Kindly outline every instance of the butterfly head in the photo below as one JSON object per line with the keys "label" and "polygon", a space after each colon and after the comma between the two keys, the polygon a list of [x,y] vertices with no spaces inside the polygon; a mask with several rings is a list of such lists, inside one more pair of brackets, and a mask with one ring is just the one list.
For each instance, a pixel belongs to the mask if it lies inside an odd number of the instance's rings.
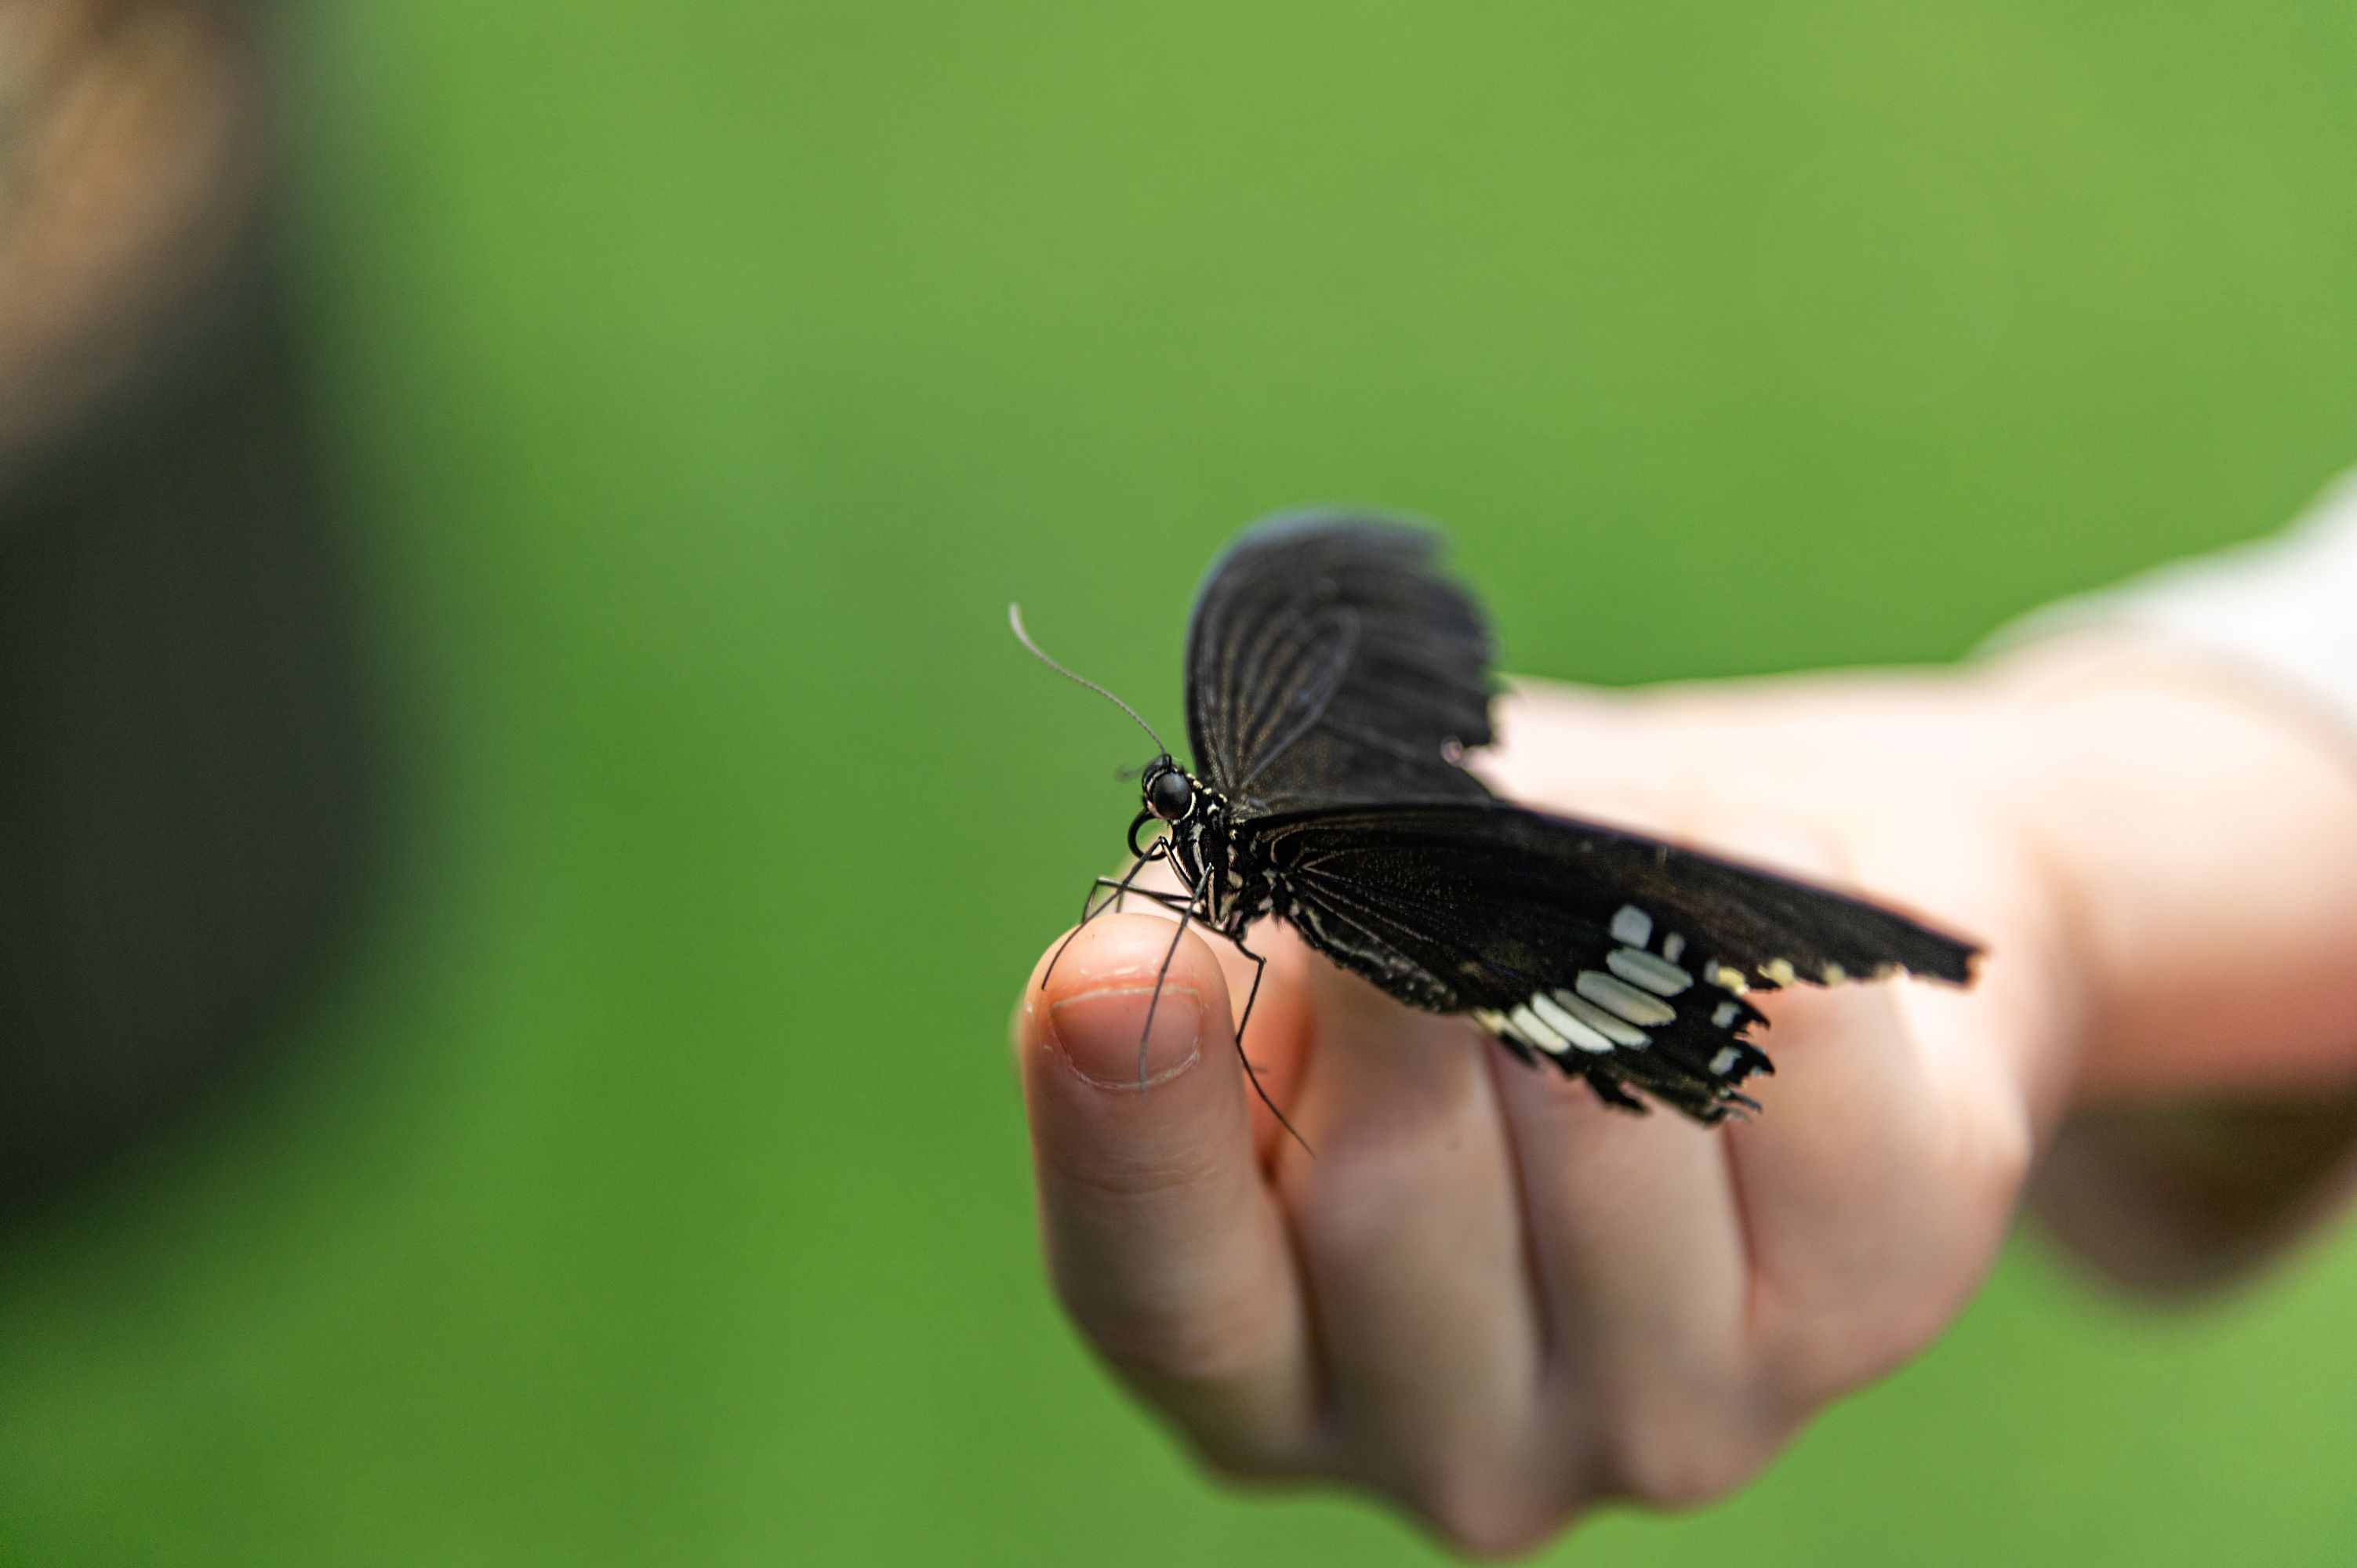
{"label": "butterfly head", "polygon": [[1166,755],[1147,766],[1140,778],[1144,809],[1153,816],[1168,824],[1184,821],[1195,811],[1200,792],[1192,778]]}

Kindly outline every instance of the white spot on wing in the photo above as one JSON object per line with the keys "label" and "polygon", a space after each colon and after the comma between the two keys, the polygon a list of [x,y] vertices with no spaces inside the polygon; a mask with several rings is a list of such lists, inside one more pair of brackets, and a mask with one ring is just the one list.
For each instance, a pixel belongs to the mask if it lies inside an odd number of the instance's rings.
{"label": "white spot on wing", "polygon": [[1570,991],[1556,990],[1551,998],[1567,1013],[1617,1046],[1642,1049],[1650,1044],[1650,1037],[1626,1021]]}
{"label": "white spot on wing", "polygon": [[1659,999],[1599,971],[1580,971],[1574,984],[1578,994],[1636,1026],[1663,1026],[1674,1021],[1674,1010]]}
{"label": "white spot on wing", "polygon": [[1530,1005],[1544,1020],[1573,1045],[1591,1053],[1608,1053],[1614,1048],[1613,1041],[1556,1003],[1551,996],[1543,993],[1533,995]]}
{"label": "white spot on wing", "polygon": [[1643,948],[1649,943],[1653,923],[1646,913],[1633,905],[1624,905],[1613,915],[1609,927],[1610,935],[1617,940],[1633,947]]}
{"label": "white spot on wing", "polygon": [[1568,1041],[1541,1019],[1528,1004],[1515,1007],[1510,1016],[1519,1034],[1551,1055],[1561,1055],[1568,1047]]}
{"label": "white spot on wing", "polygon": [[1738,1004],[1730,999],[1718,1004],[1712,1015],[1712,1026],[1721,1029],[1729,1028],[1736,1021],[1739,1013]]}
{"label": "white spot on wing", "polygon": [[1741,1053],[1737,1047],[1730,1046],[1721,1048],[1712,1058],[1708,1066],[1708,1070],[1713,1077],[1725,1077],[1740,1058]]}
{"label": "white spot on wing", "polygon": [[1493,1010],[1479,1010],[1473,1015],[1483,1027],[1502,1039],[1513,1041],[1524,1046],[1530,1046],[1537,1043],[1521,1028],[1512,1017]]}
{"label": "white spot on wing", "polygon": [[1607,964],[1613,972],[1627,981],[1663,996],[1677,996],[1694,984],[1694,978],[1687,971],[1649,952],[1631,948],[1619,948],[1608,954]]}
{"label": "white spot on wing", "polygon": [[1794,968],[1788,959],[1775,958],[1759,966],[1760,973],[1779,986],[1790,986],[1795,983],[1796,977]]}
{"label": "white spot on wing", "polygon": [[1685,946],[1685,938],[1681,934],[1673,931],[1665,936],[1662,944],[1662,957],[1674,962],[1680,958]]}

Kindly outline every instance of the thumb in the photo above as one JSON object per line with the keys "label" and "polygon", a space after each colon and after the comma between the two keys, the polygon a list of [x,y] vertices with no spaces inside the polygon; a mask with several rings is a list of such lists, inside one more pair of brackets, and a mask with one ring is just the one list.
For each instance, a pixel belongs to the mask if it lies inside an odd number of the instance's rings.
{"label": "thumb", "polygon": [[1232,1042],[1227,977],[1204,941],[1156,917],[1110,915],[1094,920],[1071,939],[1044,989],[1036,971],[1017,1017],[1017,1042],[1030,1125],[1041,1223],[1051,1274],[1068,1311],[1102,1352],[1215,1453],[1267,1455],[1297,1440],[1310,1411],[1303,1305],[1285,1232],[1254,1147],[1248,1089]]}
{"label": "thumb", "polygon": [[1220,965],[1201,939],[1156,917],[1107,915],[1072,935],[1042,986],[1045,960],[1027,988],[1017,1022],[1017,1048],[1041,1176],[1061,1170],[1092,1186],[1125,1189],[1251,1156],[1245,1087],[1233,1058],[1227,983]]}

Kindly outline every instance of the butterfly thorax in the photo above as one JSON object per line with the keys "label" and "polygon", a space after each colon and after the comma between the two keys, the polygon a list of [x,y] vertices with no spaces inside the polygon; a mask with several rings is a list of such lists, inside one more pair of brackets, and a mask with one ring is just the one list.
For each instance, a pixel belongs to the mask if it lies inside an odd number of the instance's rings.
{"label": "butterfly thorax", "polygon": [[1253,922],[1273,912],[1279,887],[1273,865],[1246,838],[1233,832],[1227,800],[1217,791],[1169,763],[1150,769],[1142,783],[1147,811],[1163,822],[1170,862],[1198,901],[1198,919],[1230,936],[1240,936]]}

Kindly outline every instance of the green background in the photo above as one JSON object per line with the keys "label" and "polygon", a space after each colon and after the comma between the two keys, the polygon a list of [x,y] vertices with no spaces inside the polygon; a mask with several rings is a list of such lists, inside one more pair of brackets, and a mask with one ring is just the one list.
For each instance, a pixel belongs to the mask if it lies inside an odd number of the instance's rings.
{"label": "green background", "polygon": [[[1181,618],[1201,563],[1251,515],[1309,499],[1357,498],[1445,519],[1518,668],[1607,682],[1952,656],[2040,600],[2277,523],[2357,450],[2357,17],[2344,5],[608,5],[413,0],[300,11],[284,38],[307,293],[407,746],[409,819],[389,907],[268,1089],[0,1257],[0,1554],[37,1563],[1402,1563],[1432,1551],[1372,1505],[1224,1497],[1114,1393],[1058,1321],[1039,1274],[1004,1020],[1018,976],[1119,843],[1135,733],[1016,652],[1002,611],[1018,596],[1048,644],[1175,725]],[[2027,1244],[1931,1355],[1824,1418],[1758,1487],[1686,1520],[1606,1519],[1556,1551],[1609,1563],[2344,1562],[2357,1525],[2357,1247],[2338,1241],[2226,1304],[2157,1319],[2109,1304]]]}

